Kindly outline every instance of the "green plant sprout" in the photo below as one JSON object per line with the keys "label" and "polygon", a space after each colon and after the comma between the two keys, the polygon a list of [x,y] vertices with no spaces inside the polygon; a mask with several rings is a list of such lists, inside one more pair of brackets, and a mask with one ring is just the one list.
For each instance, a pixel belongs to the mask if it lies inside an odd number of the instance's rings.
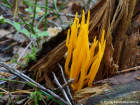
{"label": "green plant sprout", "polygon": [[38,101],[41,101],[42,97],[42,93],[38,90],[35,91],[30,94],[31,99],[34,100],[35,104],[36,105],[38,105]]}
{"label": "green plant sprout", "polygon": [[16,54],[18,57],[11,57],[13,58],[9,61],[15,63],[19,65],[20,65],[21,68],[24,68],[26,66],[24,65],[19,62],[17,62],[17,58],[19,58],[19,56],[20,55]]}
{"label": "green plant sprout", "polygon": [[28,54],[24,57],[26,60],[26,64],[28,64],[28,63],[31,59],[36,62],[37,62],[36,56],[36,52],[37,52],[35,47],[31,47],[31,51],[32,49],[31,54],[27,53]]}
{"label": "green plant sprout", "polygon": [[72,25],[74,20],[73,19],[69,19],[71,20],[65,22],[66,24],[67,25],[71,27],[71,25]]}

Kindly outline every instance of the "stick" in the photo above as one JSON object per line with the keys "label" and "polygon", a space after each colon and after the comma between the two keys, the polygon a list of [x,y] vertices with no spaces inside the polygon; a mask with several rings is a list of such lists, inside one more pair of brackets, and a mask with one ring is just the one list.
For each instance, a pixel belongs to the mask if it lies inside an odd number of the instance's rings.
{"label": "stick", "polygon": [[51,20],[48,20],[48,22],[58,27],[60,27],[60,25],[55,22]]}
{"label": "stick", "polygon": [[[17,62],[19,62],[21,58],[26,51],[33,41],[31,40],[30,42],[24,50],[18,59]],[[16,67],[17,63],[14,65],[14,69]]]}
{"label": "stick", "polygon": [[52,71],[53,74],[55,83],[59,86],[65,98],[69,104],[70,105],[72,105],[65,91],[62,87],[57,78],[56,77],[55,73],[53,72]]}
{"label": "stick", "polygon": [[0,90],[4,91],[5,92],[11,96],[12,96],[12,94],[4,89],[0,88]]}
{"label": "stick", "polygon": [[133,71],[140,69],[140,66],[136,66],[136,67],[131,68],[120,71],[115,72],[118,74],[119,73],[123,73]]}
{"label": "stick", "polygon": [[[62,76],[65,83],[66,84],[68,84],[66,85],[68,93],[71,99],[74,104],[75,105],[77,104],[74,102],[74,101],[70,91],[69,86],[67,85],[69,85],[65,78],[63,71],[63,70],[62,66],[58,63],[59,68],[60,66]],[[73,79],[73,81],[74,81],[74,80]]]}
{"label": "stick", "polygon": [[[75,15],[71,14],[69,14],[57,12],[59,16],[60,14],[62,16],[73,17],[74,19]],[[50,14],[55,14],[51,11],[49,11]],[[77,15],[77,17],[80,17],[80,15]]]}
{"label": "stick", "polygon": [[[63,84],[62,87],[63,88],[67,87],[68,85],[74,83],[74,79],[71,79],[66,82],[68,83]],[[56,88],[52,88],[46,84],[47,87],[52,90],[55,91],[60,89],[60,87]]]}

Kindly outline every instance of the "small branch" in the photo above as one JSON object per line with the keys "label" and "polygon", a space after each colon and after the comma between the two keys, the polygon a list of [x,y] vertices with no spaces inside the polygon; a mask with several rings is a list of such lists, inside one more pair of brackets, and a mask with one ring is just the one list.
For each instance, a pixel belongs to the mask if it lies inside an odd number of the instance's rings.
{"label": "small branch", "polygon": [[[21,58],[26,51],[33,41],[31,40],[30,42],[24,50],[18,59],[17,62],[19,62]],[[15,64],[14,67],[15,68],[17,64]]]}
{"label": "small branch", "polygon": [[[13,15],[12,14],[0,14],[4,17],[8,17]],[[23,13],[20,13],[21,16],[29,16]]]}
{"label": "small branch", "polygon": [[[61,16],[65,16],[75,18],[75,15],[71,14],[69,14],[57,12],[59,16],[60,15]],[[50,14],[55,14],[51,11],[49,11]],[[77,17],[80,17],[80,15],[77,15]]]}
{"label": "small branch", "polygon": [[[21,90],[23,91],[19,91],[9,92],[12,94],[22,94],[20,93],[25,94],[31,94],[32,92]],[[0,94],[8,94],[10,93],[0,92]]]}
{"label": "small branch", "polygon": [[51,20],[48,20],[48,22],[58,27],[60,27],[60,25],[55,22]]}
{"label": "small branch", "polygon": [[0,90],[4,91],[5,92],[11,96],[12,96],[12,94],[4,89],[0,88]]}
{"label": "small branch", "polygon": [[69,104],[70,105],[72,105],[65,91],[62,87],[55,75],[53,71],[52,73],[53,73],[55,83],[59,86],[65,98]]}
{"label": "small branch", "polygon": [[118,73],[116,74],[123,73],[133,71],[135,71],[139,69],[140,69],[140,66],[136,66],[136,67],[131,68],[120,71],[115,72]]}
{"label": "small branch", "polygon": [[[76,103],[74,101],[69,88],[69,85],[67,84],[68,82],[66,80],[64,75],[62,66],[58,63],[59,68],[60,66],[62,76],[65,83],[66,85],[67,83],[66,88],[67,87],[68,94],[70,97],[73,103],[76,105]],[[74,80],[73,81],[74,83]]]}
{"label": "small branch", "polygon": [[[6,72],[8,73],[10,72],[4,69],[2,69],[0,68],[1,73],[2,72]],[[0,83],[0,85],[1,85],[1,84]]]}
{"label": "small branch", "polygon": [[[69,85],[73,83],[74,83],[74,79],[71,79],[67,81],[68,82],[64,84],[63,83],[62,88],[64,88]],[[46,86],[50,89],[56,91],[54,90],[59,90],[60,88],[61,87],[56,88],[52,88],[46,84]]]}
{"label": "small branch", "polygon": [[5,48],[1,50],[3,52],[12,48],[18,45],[20,43],[14,43],[14,44]]}
{"label": "small branch", "polygon": [[6,64],[4,64],[4,63],[0,61],[0,66],[1,66],[7,69],[8,71],[9,69],[9,72],[23,79],[24,80],[25,80],[28,82],[30,81],[28,79],[27,81],[26,78],[22,77],[20,74],[16,73],[16,71],[19,72],[19,71],[11,67]]}
{"label": "small branch", "polygon": [[13,80],[2,78],[0,78],[0,80],[11,82],[19,83],[23,84],[27,84],[27,83],[20,81]]}
{"label": "small branch", "polygon": [[31,99],[30,97],[30,99],[26,101],[24,105],[26,105]]}
{"label": "small branch", "polygon": [[16,93],[20,94],[18,93],[22,94],[21,93],[31,94],[32,92],[25,90],[21,90],[23,91],[15,91],[10,93],[13,94],[18,94]]}
{"label": "small branch", "polygon": [[43,98],[41,96],[41,98],[44,103],[44,105],[48,105],[47,104]]}
{"label": "small branch", "polygon": [[55,100],[53,100],[47,105],[51,105],[51,103]]}
{"label": "small branch", "polygon": [[[17,78],[17,76],[13,76],[9,78],[8,79],[12,80],[16,78]],[[1,83],[0,81],[0,85],[1,85],[7,82],[8,81],[2,81]],[[26,71],[23,71],[24,74]],[[9,71],[6,72],[11,73]]]}
{"label": "small branch", "polygon": [[140,77],[134,77],[135,79],[140,80]]}

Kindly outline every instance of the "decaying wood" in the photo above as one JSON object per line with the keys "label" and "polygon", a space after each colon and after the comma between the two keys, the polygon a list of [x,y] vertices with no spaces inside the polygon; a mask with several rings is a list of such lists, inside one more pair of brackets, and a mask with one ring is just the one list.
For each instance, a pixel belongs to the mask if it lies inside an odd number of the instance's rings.
{"label": "decaying wood", "polygon": [[[65,45],[65,40],[64,42],[54,49],[49,53],[35,65],[31,68],[32,71],[33,69],[35,73],[37,73],[36,77],[36,81],[39,82],[42,80],[40,78],[42,73],[43,72],[47,73],[49,71],[49,67],[55,64],[57,64],[58,61],[63,58],[65,53],[66,53],[67,49]],[[48,83],[47,80],[46,82]],[[47,76],[46,74],[45,76]],[[48,77],[47,79],[49,79]],[[50,85],[50,82],[49,83]],[[52,85],[51,86],[52,88]]]}
{"label": "decaying wood", "polygon": [[[140,101],[140,97],[139,99],[140,93],[140,80],[138,80],[139,77],[140,79],[139,73],[140,75],[140,70],[136,71],[129,73],[122,74],[115,76],[111,78],[106,79],[99,81],[93,83],[94,87],[91,87],[85,88],[76,92],[75,92],[73,96],[77,103],[85,103],[85,105],[90,105],[101,104],[106,105],[100,102],[105,102],[113,101],[111,102],[120,101],[130,101],[134,100],[136,101]],[[136,77],[137,79],[135,79]]]}
{"label": "decaying wood", "polygon": [[[140,49],[139,44],[140,38],[140,0],[101,0],[97,5],[90,9],[90,14],[89,35],[89,42],[93,42],[94,37],[97,36],[97,37],[100,42],[102,34],[102,31],[105,30],[105,39],[107,39],[105,52],[98,72],[96,78],[96,80],[101,80],[101,79],[110,77],[116,74],[117,71],[120,71],[126,69],[131,68],[135,66],[139,66],[140,56]],[[47,42],[43,44],[43,46],[42,50],[38,53],[39,55],[37,56],[38,62],[31,67],[31,62],[30,62],[28,67],[26,68],[34,71],[34,75],[36,75],[36,82],[40,82],[45,78],[46,82],[50,87],[54,87],[52,82],[50,84],[52,73],[52,72],[56,71],[59,75],[60,70],[57,64],[58,61],[64,68],[65,60],[63,57],[67,49],[65,45],[65,41],[67,33],[67,29],[60,33],[54,38]],[[87,18],[87,14],[86,12],[86,16]],[[50,80],[47,79],[49,78]]]}

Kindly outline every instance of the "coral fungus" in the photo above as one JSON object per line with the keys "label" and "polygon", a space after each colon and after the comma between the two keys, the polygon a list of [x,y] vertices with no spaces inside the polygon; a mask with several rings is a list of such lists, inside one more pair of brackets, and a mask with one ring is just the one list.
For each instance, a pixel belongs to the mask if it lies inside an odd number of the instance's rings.
{"label": "coral fungus", "polygon": [[[74,84],[71,85],[74,91],[79,90],[83,88],[85,84],[88,84],[88,86],[92,86],[92,83],[96,75],[100,65],[100,63],[102,59],[104,53],[106,42],[105,40],[104,42],[104,29],[102,35],[101,42],[98,42],[95,36],[94,41],[91,47],[92,48],[89,48],[88,35],[89,31],[88,31],[90,15],[90,11],[88,11],[88,16],[86,24],[85,21],[85,15],[83,10],[83,17],[82,15],[81,25],[79,24],[79,20],[77,17],[77,13],[76,13],[74,22],[72,26],[71,27],[71,34],[69,29],[68,32],[66,41],[66,45],[68,49],[67,54],[67,58],[65,64],[65,71],[69,77],[70,79],[75,78],[74,80]],[[95,53],[95,49],[97,46],[98,44],[99,48],[97,53]],[[70,60],[72,62],[70,70],[69,69]],[[79,36],[78,33],[78,29],[79,31]]]}

